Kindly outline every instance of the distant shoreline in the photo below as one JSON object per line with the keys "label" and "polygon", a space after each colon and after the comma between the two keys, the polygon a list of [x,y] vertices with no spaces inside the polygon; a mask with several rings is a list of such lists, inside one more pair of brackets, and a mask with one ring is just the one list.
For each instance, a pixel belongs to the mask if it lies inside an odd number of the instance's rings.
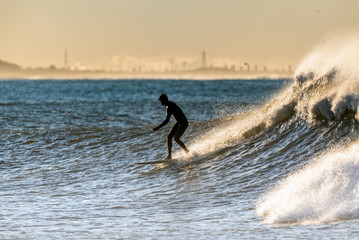
{"label": "distant shoreline", "polygon": [[233,68],[223,67],[204,67],[192,69],[177,71],[176,70],[159,72],[157,71],[117,71],[95,70],[85,70],[62,68],[58,68],[53,65],[47,68],[23,68],[16,64],[7,62],[0,60],[0,79],[194,79],[199,80],[232,79],[252,79],[265,78],[269,79],[286,78],[293,78],[293,70],[285,71],[271,70],[259,71],[242,70],[238,71]]}
{"label": "distant shoreline", "polygon": [[194,70],[188,71],[154,72],[113,72],[91,71],[76,71],[54,70],[47,70],[43,71],[35,70],[23,70],[11,72],[0,72],[0,80],[19,79],[65,79],[63,80],[70,79],[165,79],[182,80],[186,79],[201,80],[239,79],[264,79],[293,78],[293,73],[273,72],[240,72],[223,69],[218,71],[209,69],[209,70],[198,69]]}

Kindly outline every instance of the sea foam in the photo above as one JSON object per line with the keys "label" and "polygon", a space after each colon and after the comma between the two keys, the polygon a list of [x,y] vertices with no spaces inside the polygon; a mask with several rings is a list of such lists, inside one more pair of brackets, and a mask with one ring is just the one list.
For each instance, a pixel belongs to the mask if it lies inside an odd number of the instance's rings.
{"label": "sea foam", "polygon": [[318,157],[300,170],[290,175],[279,183],[276,187],[265,195],[259,202],[257,208],[258,215],[263,217],[266,223],[315,223],[357,218],[359,217],[359,141],[347,147],[334,151],[330,151]]}

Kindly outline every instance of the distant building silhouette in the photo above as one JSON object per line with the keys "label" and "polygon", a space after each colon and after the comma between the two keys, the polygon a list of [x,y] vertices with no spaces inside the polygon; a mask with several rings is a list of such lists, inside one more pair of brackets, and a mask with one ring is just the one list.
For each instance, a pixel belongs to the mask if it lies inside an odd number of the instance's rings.
{"label": "distant building silhouette", "polygon": [[65,49],[64,54],[64,69],[68,69],[68,56],[67,49]]}
{"label": "distant building silhouette", "polygon": [[250,72],[250,64],[246,62],[245,61],[244,65],[247,66],[247,72]]}
{"label": "distant building silhouette", "polygon": [[202,68],[206,68],[206,53],[204,50],[202,53]]}

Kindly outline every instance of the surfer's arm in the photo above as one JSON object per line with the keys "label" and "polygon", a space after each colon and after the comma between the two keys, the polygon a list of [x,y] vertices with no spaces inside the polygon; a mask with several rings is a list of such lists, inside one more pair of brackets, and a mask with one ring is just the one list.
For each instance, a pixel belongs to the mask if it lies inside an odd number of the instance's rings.
{"label": "surfer's arm", "polygon": [[158,130],[164,126],[169,122],[171,115],[172,114],[168,111],[167,110],[167,115],[165,120],[158,126],[154,128],[153,127],[153,131],[157,131]]}

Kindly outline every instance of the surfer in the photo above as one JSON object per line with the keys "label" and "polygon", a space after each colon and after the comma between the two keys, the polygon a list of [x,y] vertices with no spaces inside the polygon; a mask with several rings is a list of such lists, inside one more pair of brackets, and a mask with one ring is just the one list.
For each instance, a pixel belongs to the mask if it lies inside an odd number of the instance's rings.
{"label": "surfer", "polygon": [[179,106],[173,102],[168,100],[168,99],[167,95],[163,94],[159,97],[159,99],[160,103],[167,108],[167,112],[166,119],[158,126],[154,128],[153,127],[153,132],[155,132],[168,123],[170,119],[171,115],[173,115],[176,121],[176,123],[170,132],[167,138],[168,142],[167,140],[168,155],[165,159],[169,160],[173,157],[171,156],[172,146],[172,139],[174,138],[175,140],[187,154],[189,151],[184,144],[180,139],[180,138],[188,127],[188,121],[185,115]]}

